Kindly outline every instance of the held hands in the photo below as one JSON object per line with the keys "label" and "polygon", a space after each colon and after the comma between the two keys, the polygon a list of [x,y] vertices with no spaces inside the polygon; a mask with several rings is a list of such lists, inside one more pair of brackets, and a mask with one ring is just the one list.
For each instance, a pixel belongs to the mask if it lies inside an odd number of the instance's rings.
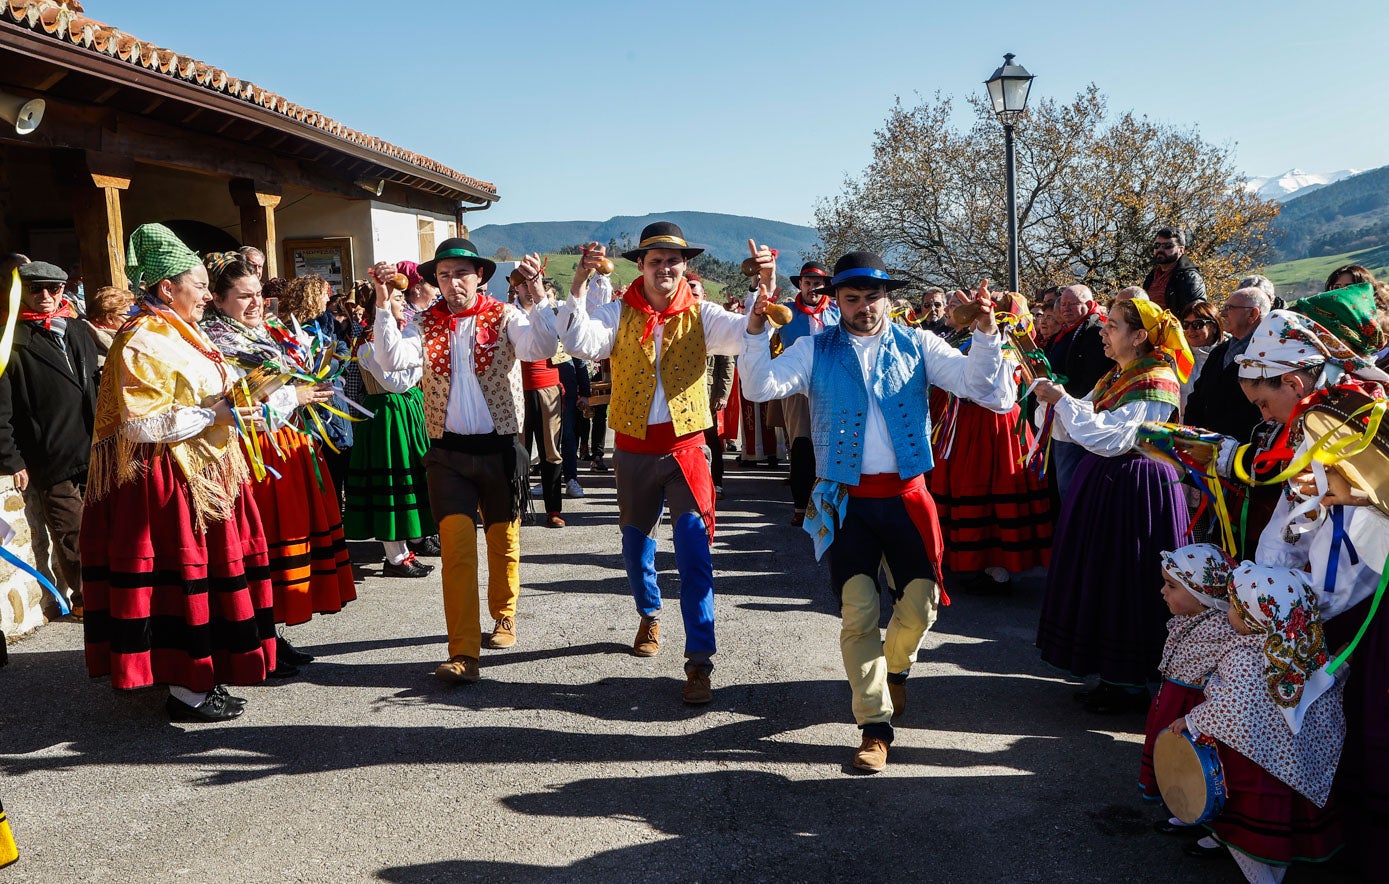
{"label": "held hands", "polygon": [[[1321,497],[1322,506],[1363,506],[1370,505],[1369,495],[1354,487],[1339,469],[1333,466],[1326,470],[1327,490]],[[1319,495],[1314,473],[1309,468],[1292,479],[1293,489],[1304,499],[1312,499]]]}
{"label": "held hands", "polygon": [[767,246],[758,246],[753,239],[748,239],[751,260],[757,261],[759,280],[757,297],[748,313],[747,330],[749,334],[759,335],[764,331],[767,320],[767,308],[773,301],[776,285],[776,268],[775,257]]}
{"label": "held hands", "polygon": [[994,305],[988,289],[989,280],[983,279],[974,295],[974,301],[980,312],[979,316],[972,325],[972,329],[989,334],[997,334],[998,328],[994,314]]}
{"label": "held hands", "polygon": [[1036,383],[1033,393],[1038,400],[1048,404],[1055,404],[1066,395],[1065,387],[1050,380],[1040,379]]}
{"label": "held hands", "polygon": [[336,394],[331,384],[321,383],[316,385],[308,385],[296,386],[295,391],[298,405],[302,406],[314,404],[321,404],[330,401]]}
{"label": "held hands", "polygon": [[570,292],[571,296],[582,297],[588,279],[599,271],[600,262],[607,260],[605,247],[596,242],[592,242],[585,246],[581,246],[581,257],[576,267]]}
{"label": "held hands", "polygon": [[212,409],[215,415],[214,424],[230,426],[235,426],[239,423],[243,426],[259,430],[264,428],[264,419],[262,411],[259,407],[251,406],[232,408],[228,399],[222,397]]}

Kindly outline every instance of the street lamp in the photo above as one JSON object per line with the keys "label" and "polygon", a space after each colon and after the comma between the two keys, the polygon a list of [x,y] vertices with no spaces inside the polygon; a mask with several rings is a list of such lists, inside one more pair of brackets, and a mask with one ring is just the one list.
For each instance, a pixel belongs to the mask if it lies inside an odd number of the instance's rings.
{"label": "street lamp", "polygon": [[1020,65],[1014,63],[1014,55],[1009,53],[1004,55],[1004,62],[985,83],[997,118],[1003,124],[1005,135],[1007,203],[1008,225],[1008,253],[1009,291],[1018,291],[1019,284],[1015,171],[1015,155],[1013,137],[1014,125],[1025,109],[1033,77]]}

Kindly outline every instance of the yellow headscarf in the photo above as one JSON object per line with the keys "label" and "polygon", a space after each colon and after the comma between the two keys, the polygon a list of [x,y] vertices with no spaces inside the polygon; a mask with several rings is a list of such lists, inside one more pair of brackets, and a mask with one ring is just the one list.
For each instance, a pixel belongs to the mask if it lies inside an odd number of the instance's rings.
{"label": "yellow headscarf", "polygon": [[1180,322],[1172,313],[1146,298],[1135,298],[1129,302],[1137,309],[1150,343],[1170,360],[1180,383],[1187,383],[1194,368],[1194,357],[1183,333]]}

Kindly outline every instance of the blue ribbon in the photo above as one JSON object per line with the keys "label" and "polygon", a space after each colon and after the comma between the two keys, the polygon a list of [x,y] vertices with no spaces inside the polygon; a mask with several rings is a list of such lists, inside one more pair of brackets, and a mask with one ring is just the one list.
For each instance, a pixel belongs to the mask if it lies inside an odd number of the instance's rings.
{"label": "blue ribbon", "polygon": [[864,277],[869,277],[875,279],[891,281],[891,277],[884,271],[873,268],[853,268],[837,274],[831,280],[831,285],[837,285],[846,279]]}
{"label": "blue ribbon", "polygon": [[1325,591],[1329,594],[1335,591],[1341,547],[1344,546],[1350,557],[1351,565],[1359,564],[1358,554],[1350,540],[1344,524],[1344,508],[1338,505],[1330,508],[1330,513],[1333,531],[1330,554],[1325,579]]}
{"label": "blue ribbon", "polygon": [[43,574],[2,546],[0,546],[0,558],[36,579],[39,584],[54,598],[62,615],[66,616],[72,611],[66,598]]}

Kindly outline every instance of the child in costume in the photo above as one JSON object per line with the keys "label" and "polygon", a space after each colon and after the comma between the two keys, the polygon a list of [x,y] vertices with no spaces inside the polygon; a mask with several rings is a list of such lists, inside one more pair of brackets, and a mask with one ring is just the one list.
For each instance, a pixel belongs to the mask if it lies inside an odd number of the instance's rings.
{"label": "child in costume", "polygon": [[[1140,773],[1140,794],[1146,800],[1160,800],[1153,762],[1153,749],[1158,733],[1205,700],[1204,690],[1226,643],[1237,635],[1227,618],[1229,589],[1233,563],[1220,548],[1212,544],[1202,543],[1162,552],[1163,598],[1173,615],[1167,624],[1168,634],[1159,668],[1164,679],[1151,703],[1147,719]],[[1173,818],[1155,823],[1157,830],[1165,834],[1179,834],[1198,829]]]}
{"label": "child in costume", "polygon": [[1195,852],[1214,852],[1224,844],[1252,884],[1278,884],[1293,860],[1319,862],[1330,858],[1342,845],[1338,814],[1328,799],[1345,735],[1345,720],[1341,704],[1342,686],[1326,670],[1328,658],[1322,623],[1306,572],[1245,562],[1233,572],[1229,619],[1238,635],[1225,645],[1205,691],[1206,700],[1170,725],[1174,732],[1188,731],[1197,739],[1214,741],[1221,759],[1227,795],[1222,813],[1206,827],[1213,833],[1197,842]]}

